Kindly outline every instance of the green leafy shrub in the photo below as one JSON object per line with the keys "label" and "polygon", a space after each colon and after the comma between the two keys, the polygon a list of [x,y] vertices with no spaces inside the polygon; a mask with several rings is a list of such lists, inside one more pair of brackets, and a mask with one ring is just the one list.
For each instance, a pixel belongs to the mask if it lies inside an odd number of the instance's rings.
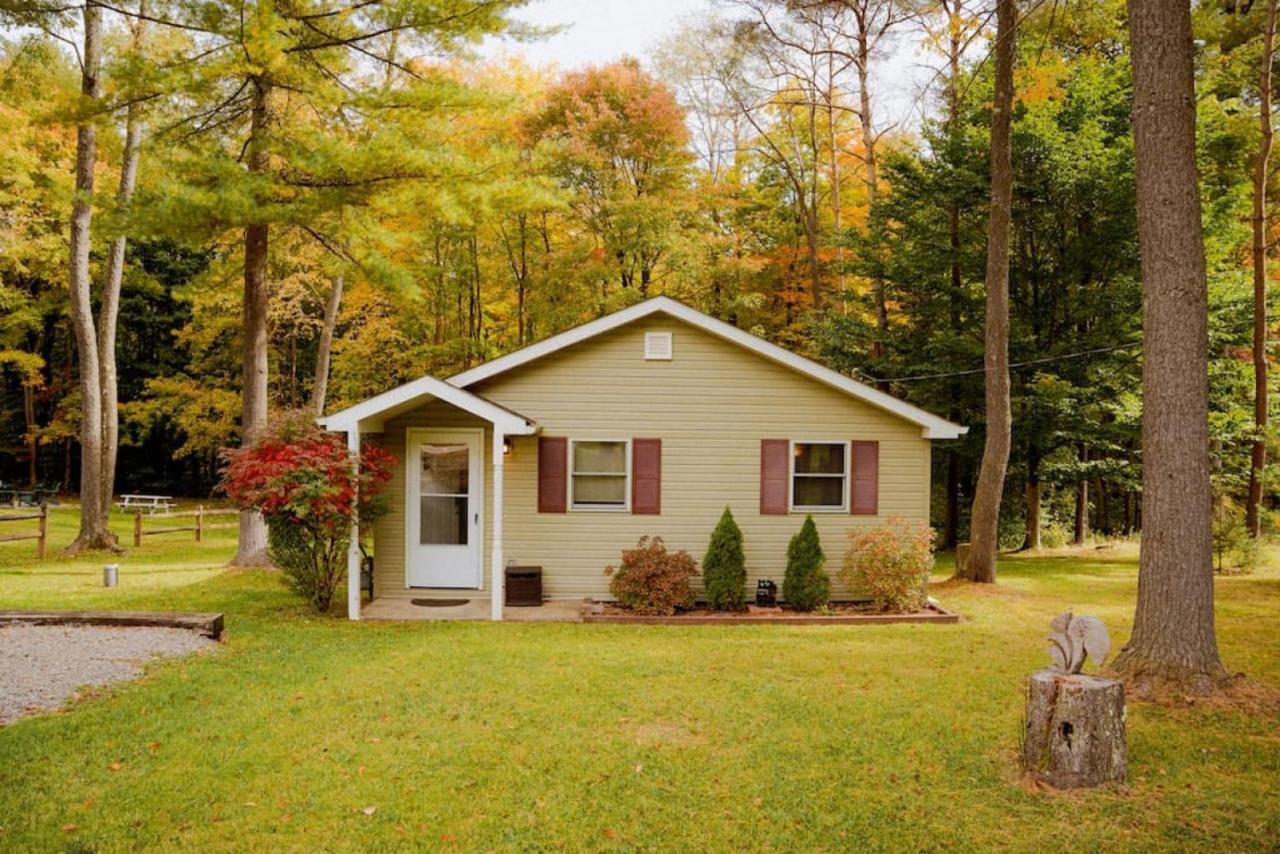
{"label": "green leafy shrub", "polygon": [[742,533],[727,506],[711,535],[707,552],[702,563],[702,571],[709,605],[716,610],[740,610],[744,607],[745,597],[746,572]]}
{"label": "green leafy shrub", "polygon": [[1051,518],[1041,528],[1041,546],[1048,549],[1056,549],[1065,546],[1073,536],[1074,532],[1064,523]]}
{"label": "green leafy shrub", "polygon": [[1212,513],[1212,546],[1217,572],[1221,573],[1225,571],[1227,558],[1242,547],[1248,538],[1243,516],[1236,503],[1224,498],[1219,498],[1214,503]]}
{"label": "green leafy shrub", "polygon": [[694,597],[689,581],[697,572],[697,564],[687,551],[668,552],[662,537],[640,537],[636,549],[624,550],[620,567],[608,566],[604,574],[610,577],[610,592],[620,604],[640,614],[657,615],[670,615],[680,608],[690,608],[694,603]]}
{"label": "green leafy shrub", "polygon": [[934,532],[928,525],[891,518],[884,527],[854,529],[849,534],[849,543],[840,572],[840,578],[848,588],[866,593],[879,610],[890,612],[908,612],[920,609],[926,602],[928,578],[933,566],[932,548]]}
{"label": "green leafy shrub", "polygon": [[825,558],[815,524],[811,515],[806,517],[801,529],[790,541],[787,553],[787,564],[783,584],[783,599],[794,608],[801,611],[810,611],[828,604],[830,597],[830,580],[825,570]]}

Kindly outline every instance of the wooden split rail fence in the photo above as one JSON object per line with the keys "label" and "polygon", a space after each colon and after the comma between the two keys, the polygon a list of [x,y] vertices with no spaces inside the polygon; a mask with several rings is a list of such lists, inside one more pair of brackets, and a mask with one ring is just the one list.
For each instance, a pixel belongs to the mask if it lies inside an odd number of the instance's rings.
{"label": "wooden split rail fence", "polygon": [[48,508],[46,504],[41,504],[37,512],[21,514],[8,514],[0,515],[0,523],[38,520],[38,529],[36,533],[5,534],[0,536],[0,543],[36,539],[37,543],[37,559],[43,560],[46,556],[48,521]]}
{"label": "wooden split rail fence", "polygon": [[[207,509],[200,506],[194,511],[177,512],[144,516],[141,510],[134,511],[133,542],[135,547],[141,547],[143,536],[180,532],[194,532],[195,542],[201,542],[205,531],[238,526],[238,522],[224,523],[208,523],[205,517],[224,515],[238,516],[240,511],[233,509]],[[193,524],[144,529],[144,517],[149,523],[155,520],[175,519],[193,517]]]}

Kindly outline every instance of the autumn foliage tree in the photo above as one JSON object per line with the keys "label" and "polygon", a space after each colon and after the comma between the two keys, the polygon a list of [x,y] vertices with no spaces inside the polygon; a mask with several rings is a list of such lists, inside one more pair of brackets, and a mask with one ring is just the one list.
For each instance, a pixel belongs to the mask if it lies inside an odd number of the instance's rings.
{"label": "autumn foliage tree", "polygon": [[[627,60],[570,73],[548,91],[542,104],[524,123],[524,133],[553,152],[552,171],[572,194],[572,204],[595,244],[591,248],[622,288],[634,288],[643,297],[660,277],[675,248],[678,226],[677,211],[687,199],[687,181],[692,157],[684,114],[670,88],[643,70],[637,60]],[[601,282],[602,295],[607,292],[607,279]]]}
{"label": "autumn foliage tree", "polygon": [[287,585],[306,600],[319,613],[326,613],[344,575],[351,530],[357,519],[367,525],[387,509],[383,488],[390,478],[391,454],[375,445],[367,445],[357,459],[350,453],[342,436],[318,429],[306,413],[280,418],[249,446],[227,451],[221,489],[241,508],[261,512],[267,523],[270,558],[282,571]]}

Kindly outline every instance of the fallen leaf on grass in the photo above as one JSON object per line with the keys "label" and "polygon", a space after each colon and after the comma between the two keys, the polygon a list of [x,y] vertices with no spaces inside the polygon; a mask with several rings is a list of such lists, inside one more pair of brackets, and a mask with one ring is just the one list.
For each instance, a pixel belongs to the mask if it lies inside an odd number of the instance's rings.
{"label": "fallen leaf on grass", "polygon": [[610,829],[605,829],[602,834],[607,838],[611,839],[615,839],[619,836],[616,830]]}
{"label": "fallen leaf on grass", "polygon": [[367,806],[360,811],[367,816],[373,816],[377,811],[377,806]]}
{"label": "fallen leaf on grass", "polygon": [[121,770],[123,766],[121,762],[114,762],[109,765],[110,770],[115,771]]}
{"label": "fallen leaf on grass", "polygon": [[74,823],[68,823],[63,825],[62,830],[68,833],[73,832],[77,829],[77,825]]}

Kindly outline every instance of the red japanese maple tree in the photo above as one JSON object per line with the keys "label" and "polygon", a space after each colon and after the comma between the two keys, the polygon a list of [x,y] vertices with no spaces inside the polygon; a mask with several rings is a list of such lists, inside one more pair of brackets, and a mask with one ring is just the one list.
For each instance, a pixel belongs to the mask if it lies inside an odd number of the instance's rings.
{"label": "red japanese maple tree", "polygon": [[386,511],[385,487],[394,457],[378,445],[365,446],[358,458],[350,453],[342,436],[319,429],[307,414],[297,413],[279,417],[253,445],[223,452],[226,462],[219,488],[241,508],[259,510],[267,520],[270,558],[282,570],[286,583],[318,612],[327,613],[334,594],[345,573],[351,525],[357,518],[365,525]]}

